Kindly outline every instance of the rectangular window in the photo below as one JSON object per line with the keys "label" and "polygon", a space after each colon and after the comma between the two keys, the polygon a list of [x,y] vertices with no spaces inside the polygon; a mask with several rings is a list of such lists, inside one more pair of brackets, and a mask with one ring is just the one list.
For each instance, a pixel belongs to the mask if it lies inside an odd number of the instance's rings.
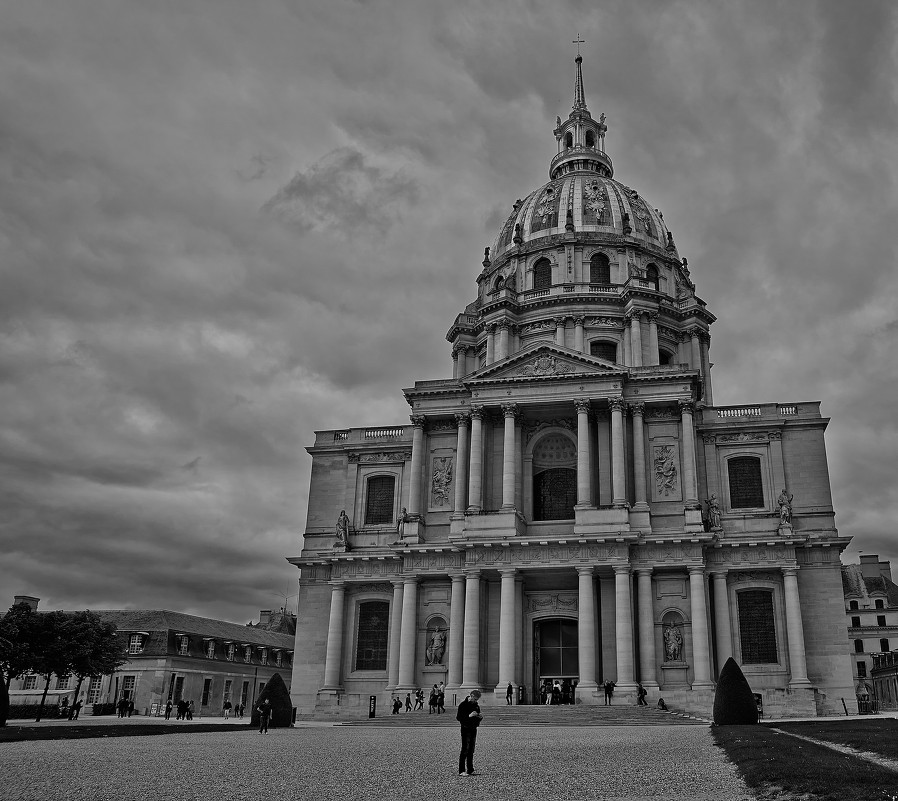
{"label": "rectangular window", "polygon": [[70,682],[70,677],[68,676],[57,677],[56,688],[58,690],[68,690]]}
{"label": "rectangular window", "polygon": [[128,653],[131,654],[140,654],[143,650],[143,634],[131,634],[129,638]]}
{"label": "rectangular window", "polygon": [[201,706],[208,706],[211,691],[212,679],[207,677],[204,681],[201,700]]}
{"label": "rectangular window", "polygon": [[738,610],[742,657],[743,664],[769,664],[778,662],[774,617],[773,594],[771,590],[746,590],[738,593]]}
{"label": "rectangular window", "polygon": [[355,670],[386,670],[387,664],[389,617],[389,603],[385,601],[362,602],[359,606],[356,658]]}
{"label": "rectangular window", "polygon": [[282,654],[280,650],[278,650],[275,654],[275,664],[278,668],[282,666]]}
{"label": "rectangular window", "polygon": [[101,691],[102,677],[91,677],[88,688],[87,697],[87,704],[95,704],[99,702],[100,695]]}
{"label": "rectangular window", "polygon": [[211,659],[215,657],[215,640],[208,640],[206,644],[206,656]]}
{"label": "rectangular window", "polygon": [[268,665],[268,649],[263,647],[264,648],[260,648],[260,665]]}
{"label": "rectangular window", "polygon": [[244,647],[244,663],[250,663],[252,659],[252,647],[248,645]]}
{"label": "rectangular window", "polygon": [[232,684],[232,680],[226,680],[224,687],[223,702],[231,701]]}
{"label": "rectangular window", "polygon": [[136,682],[136,677],[132,675],[128,676],[124,676],[122,684],[122,697],[127,700],[132,699],[133,698]]}
{"label": "rectangular window", "polygon": [[886,622],[886,618],[884,615],[881,615],[877,616],[877,624],[875,624],[879,627],[884,627],[887,625]]}
{"label": "rectangular window", "polygon": [[179,638],[179,655],[188,655],[188,650],[189,638],[185,636]]}
{"label": "rectangular window", "polygon": [[183,695],[184,676],[176,676],[173,683],[172,694],[172,700],[176,703],[182,699]]}
{"label": "rectangular window", "polygon": [[241,698],[240,702],[242,706],[245,706],[247,702],[249,693],[249,681],[244,681],[242,685]]}
{"label": "rectangular window", "polygon": [[860,678],[866,678],[867,674],[867,670],[866,663],[862,661],[857,661],[857,676]]}
{"label": "rectangular window", "polygon": [[226,657],[227,661],[234,661],[235,657],[236,646],[232,642],[227,645]]}
{"label": "rectangular window", "polygon": [[22,688],[24,690],[32,690],[36,688],[37,684],[37,675],[29,674],[24,677]]}
{"label": "rectangular window", "polygon": [[365,525],[392,523],[393,517],[395,478],[391,476],[377,476],[369,479],[367,483],[367,492],[365,516]]}
{"label": "rectangular window", "polygon": [[851,626],[854,627],[860,627],[861,623],[860,622],[860,617],[858,616],[852,616],[851,619]]}
{"label": "rectangular window", "polygon": [[732,509],[755,508],[764,508],[763,487],[761,469],[761,461],[759,457],[736,457],[727,460],[730,496],[730,505]]}
{"label": "rectangular window", "polygon": [[880,639],[880,651],[885,652],[889,652],[889,639]]}

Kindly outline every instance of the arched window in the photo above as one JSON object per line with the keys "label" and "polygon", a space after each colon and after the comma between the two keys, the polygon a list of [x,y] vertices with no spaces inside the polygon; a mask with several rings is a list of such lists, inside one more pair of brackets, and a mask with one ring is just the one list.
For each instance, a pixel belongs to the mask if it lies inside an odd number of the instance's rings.
{"label": "arched window", "polygon": [[534,521],[555,520],[571,520],[575,518],[574,507],[577,501],[577,452],[575,442],[561,434],[548,434],[537,442],[532,454],[534,471],[532,488],[533,496],[533,517]]}
{"label": "arched window", "polygon": [[573,147],[573,136],[571,132],[568,132],[565,137],[565,148],[569,148]]}
{"label": "arched window", "polygon": [[497,278],[494,284],[494,290],[497,291],[502,289],[504,285],[504,278],[500,274]]}
{"label": "arched window", "polygon": [[607,255],[600,253],[592,254],[590,261],[590,283],[595,284],[606,285],[611,283],[610,269],[610,265]]}
{"label": "arched window", "polygon": [[646,280],[652,283],[654,290],[659,291],[659,271],[655,264],[649,264],[646,270]]}
{"label": "arched window", "polygon": [[864,653],[864,647],[863,640],[859,639],[854,639],[854,653]]}
{"label": "arched window", "polygon": [[393,515],[395,480],[394,476],[377,476],[369,479],[367,483],[367,492],[365,508],[365,525],[387,524],[393,522]]}
{"label": "arched window", "polygon": [[889,652],[889,640],[884,638],[885,639],[880,639],[880,652]]}
{"label": "arched window", "polygon": [[875,602],[875,608],[879,609],[883,609],[884,607],[884,601],[881,599],[877,599]]}
{"label": "arched window", "polygon": [[359,604],[357,640],[355,666],[355,670],[387,670],[387,661],[389,620],[389,603],[385,601],[368,601]]}
{"label": "arched window", "polygon": [[774,616],[773,591],[758,589],[738,592],[738,611],[742,659],[742,664],[769,664],[778,662]]}
{"label": "arched window", "polygon": [[613,363],[617,363],[617,346],[615,342],[599,341],[592,341],[590,344],[590,355],[594,356]]}
{"label": "arched window", "polygon": [[587,130],[585,134],[585,142],[586,146],[591,148],[595,146],[595,133],[591,130]]}
{"label": "arched window", "polygon": [[857,601],[854,600],[849,602],[849,610],[859,610],[859,606]]}
{"label": "arched window", "polygon": [[731,509],[764,508],[763,487],[761,469],[761,461],[759,457],[748,456],[731,458],[727,461],[729,483],[730,503]]}
{"label": "arched window", "polygon": [[550,288],[552,284],[552,266],[548,259],[543,258],[537,261],[533,269],[533,289],[537,290]]}

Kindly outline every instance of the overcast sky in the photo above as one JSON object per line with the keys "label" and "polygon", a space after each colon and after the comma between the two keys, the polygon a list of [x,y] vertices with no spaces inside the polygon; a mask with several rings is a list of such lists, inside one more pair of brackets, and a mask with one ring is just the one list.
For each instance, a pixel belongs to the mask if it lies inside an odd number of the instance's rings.
{"label": "overcast sky", "polygon": [[45,608],[166,608],[244,622],[263,609],[295,604],[297,571],[283,559],[300,551],[315,429],[406,423],[409,411],[400,388],[452,374],[446,330],[474,293],[482,256],[516,201],[546,181],[556,115],[567,116],[573,99],[575,34],[581,34],[586,99],[593,115],[607,114],[606,147],[619,178],[662,211],[701,295],[718,319],[711,332],[715,403],[818,401],[831,422],[826,435],[838,528],[855,539],[846,557],[855,562],[858,550],[898,561],[898,415],[896,8],[893,2],[423,2],[419,0],[180,0],[176,2],[29,0],[5,5],[0,40],[0,609],[16,594],[37,595]]}

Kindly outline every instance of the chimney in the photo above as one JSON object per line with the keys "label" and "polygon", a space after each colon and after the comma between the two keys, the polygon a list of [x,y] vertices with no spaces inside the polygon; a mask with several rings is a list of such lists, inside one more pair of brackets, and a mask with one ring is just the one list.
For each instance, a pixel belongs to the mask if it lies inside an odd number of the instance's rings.
{"label": "chimney", "polygon": [[30,607],[32,611],[37,611],[40,598],[22,595],[18,595],[14,597],[14,604],[25,603]]}
{"label": "chimney", "polygon": [[271,619],[271,610],[260,610],[260,617],[259,626],[265,626],[269,624]]}

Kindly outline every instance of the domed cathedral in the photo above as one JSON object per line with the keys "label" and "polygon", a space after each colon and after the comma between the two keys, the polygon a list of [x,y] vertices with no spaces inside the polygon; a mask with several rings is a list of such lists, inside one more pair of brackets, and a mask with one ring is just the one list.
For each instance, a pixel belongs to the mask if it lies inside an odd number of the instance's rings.
{"label": "domed cathedral", "polygon": [[841,713],[841,698],[855,698],[846,641],[839,555],[848,542],[835,528],[819,402],[795,402],[713,406],[708,334],[715,319],[702,300],[661,213],[637,191],[618,181],[605,146],[608,125],[588,111],[578,54],[573,108],[565,121],[557,117],[548,182],[517,202],[483,261],[475,297],[449,328],[453,377],[419,382],[404,392],[412,411],[409,425],[317,431],[303,551],[289,560],[302,570],[292,695],[302,713],[337,708],[359,715],[374,695],[382,702],[443,683],[447,705],[478,687],[488,702],[505,703],[509,683],[515,703],[604,703],[603,683],[615,682],[614,704],[633,704],[641,682],[652,705],[662,696],[668,707],[709,714],[717,675],[729,656],[736,658],[767,713],[785,716]]}

